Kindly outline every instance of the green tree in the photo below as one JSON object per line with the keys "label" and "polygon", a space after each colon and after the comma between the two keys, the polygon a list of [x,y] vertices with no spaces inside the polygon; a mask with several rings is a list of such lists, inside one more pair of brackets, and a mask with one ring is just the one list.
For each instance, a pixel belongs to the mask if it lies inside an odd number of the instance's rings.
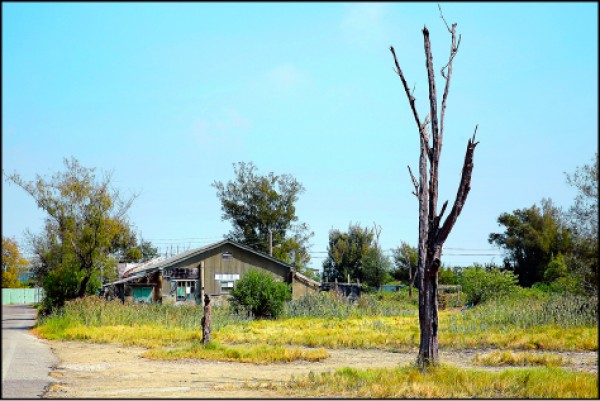
{"label": "green tree", "polygon": [[368,288],[376,289],[387,282],[391,281],[391,276],[390,272],[392,268],[392,264],[389,258],[383,252],[379,245],[377,245],[367,250],[362,262],[364,283],[368,286]]}
{"label": "green tree", "polygon": [[3,235],[2,240],[2,288],[19,288],[25,286],[19,279],[25,268],[28,264],[28,262],[22,255],[19,249],[17,241],[10,238],[5,238]]}
{"label": "green tree", "polygon": [[276,281],[273,275],[265,271],[256,269],[250,269],[237,283],[231,292],[232,300],[231,298],[232,305],[238,312],[243,307],[247,308],[257,318],[270,316],[275,318],[280,315],[283,310],[284,302],[291,299],[291,291],[288,285],[282,282]]}
{"label": "green tree", "polygon": [[142,240],[140,244],[137,243],[137,238],[134,237],[131,241],[129,248],[124,250],[120,256],[120,261],[125,262],[145,262],[155,258],[159,256],[158,248],[154,247],[150,241]]}
{"label": "green tree", "polygon": [[410,245],[406,242],[402,241],[400,246],[392,250],[395,269],[392,273],[393,276],[396,280],[405,281],[409,284],[409,296],[412,296],[412,291],[418,271],[418,252],[417,248]]}
{"label": "green tree", "polygon": [[598,155],[597,153],[591,163],[578,168],[573,174],[567,174],[567,183],[577,189],[577,195],[573,204],[566,214],[568,225],[574,236],[574,248],[571,254],[565,255],[567,263],[570,267],[571,274],[579,281],[583,291],[589,294],[598,294],[598,256],[599,252],[598,221]]}
{"label": "green tree", "polygon": [[217,191],[217,195],[221,203],[222,219],[232,221],[233,228],[227,237],[232,240],[249,246],[254,249],[269,254],[269,235],[272,235],[273,256],[287,263],[293,263],[299,271],[303,271],[310,259],[308,251],[308,241],[313,234],[305,223],[297,223],[298,219],[295,205],[304,188],[295,178],[288,174],[276,175],[272,172],[266,175],[258,175],[256,166],[252,163],[240,162],[234,165],[235,178],[224,184],[216,180],[212,185]]}
{"label": "green tree", "polygon": [[371,287],[377,287],[390,279],[391,262],[388,257],[384,255],[378,244],[376,228],[371,229],[367,227],[363,228],[358,224],[351,223],[346,232],[335,229],[330,230],[329,235],[328,255],[323,264],[323,281],[332,282],[336,279],[340,282],[347,282],[348,278],[354,282],[359,281]]}
{"label": "green tree", "polygon": [[547,284],[555,281],[568,275],[568,270],[566,262],[565,257],[561,252],[557,256],[552,256],[545,270],[544,275],[544,280]]}
{"label": "green tree", "polygon": [[18,185],[33,197],[39,207],[47,213],[44,232],[39,235],[30,235],[33,249],[39,260],[36,270],[52,306],[61,306],[66,300],[95,292],[101,283],[101,279],[105,280],[116,270],[116,260],[111,256],[128,247],[132,237],[130,228],[125,215],[135,197],[123,201],[117,191],[111,188],[111,176],[106,174],[100,181],[96,176],[95,169],[82,166],[75,158],[64,160],[65,170],[54,174],[51,179],[46,179],[38,175],[34,181],[25,181],[17,173],[7,176],[8,180]]}
{"label": "green tree", "polygon": [[543,199],[541,208],[535,205],[529,208],[515,210],[512,214],[504,213],[499,216],[498,223],[506,228],[504,233],[492,233],[489,237],[489,242],[505,250],[508,254],[505,260],[505,267],[515,272],[518,276],[520,285],[528,287],[544,280],[544,272],[553,255],[558,253],[569,254],[573,248],[573,242],[570,230],[562,223],[561,212],[550,200]]}
{"label": "green tree", "polygon": [[460,275],[459,283],[464,294],[466,302],[475,305],[488,300],[494,297],[505,295],[513,291],[517,288],[516,284],[518,279],[511,271],[502,271],[496,268],[489,270],[482,268],[481,266],[475,265],[475,266],[463,269]]}

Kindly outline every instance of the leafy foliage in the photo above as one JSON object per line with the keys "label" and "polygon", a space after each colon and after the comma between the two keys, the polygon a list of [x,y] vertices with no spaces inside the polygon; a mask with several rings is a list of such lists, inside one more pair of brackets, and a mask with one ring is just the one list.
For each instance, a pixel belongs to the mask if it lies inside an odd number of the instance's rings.
{"label": "leafy foliage", "polygon": [[17,288],[25,286],[19,279],[20,276],[28,263],[26,259],[22,255],[20,251],[16,240],[9,238],[2,237],[2,288]]}
{"label": "leafy foliage", "polygon": [[110,176],[106,176],[101,180],[96,180],[95,169],[82,166],[75,158],[64,159],[65,171],[54,174],[51,179],[44,179],[38,175],[35,181],[26,182],[17,173],[8,176],[8,180],[18,185],[33,197],[39,207],[47,213],[44,232],[37,236],[30,234],[33,251],[39,257],[39,263],[35,270],[38,280],[42,282],[47,295],[46,303],[50,307],[63,305],[66,300],[95,292],[100,285],[100,277],[107,279],[115,276],[116,259],[109,257],[120,249],[127,248],[133,236],[125,215],[132,203],[134,198],[125,201],[121,200],[118,192],[112,189]]}
{"label": "leafy foliage", "polygon": [[573,248],[573,241],[571,233],[561,222],[561,214],[559,209],[553,206],[552,201],[543,199],[541,209],[535,205],[529,208],[515,210],[512,214],[502,213],[497,222],[505,227],[504,233],[492,233],[489,237],[489,242],[503,248],[509,254],[505,259],[505,266],[514,271],[518,276],[520,285],[528,287],[544,280],[544,272],[553,255],[570,253]]}
{"label": "leafy foliage", "polygon": [[381,247],[377,245],[367,250],[364,256],[362,262],[363,278],[366,289],[373,289],[375,290],[385,283],[391,281],[391,276],[390,271],[392,267],[392,263],[387,256],[383,254]]}
{"label": "leafy foliage", "polygon": [[391,272],[394,279],[407,282],[412,281],[414,284],[418,265],[418,253],[417,248],[410,245],[406,242],[402,241],[400,246],[392,250],[395,269]]}
{"label": "leafy foliage", "polygon": [[375,288],[391,279],[390,273],[392,266],[388,257],[384,255],[375,238],[376,229],[364,228],[357,224],[350,224],[346,233],[336,229],[330,231],[329,236],[328,255],[323,264],[323,280],[327,282],[334,282],[337,278],[338,282],[345,282],[349,279],[354,282],[358,280],[371,288]]}
{"label": "leafy foliage", "polygon": [[295,204],[304,188],[295,178],[288,174],[276,175],[272,172],[265,176],[257,175],[256,166],[252,163],[241,162],[234,166],[235,179],[225,184],[216,180],[212,186],[216,188],[223,212],[222,220],[232,220],[233,230],[227,235],[230,239],[249,246],[264,253],[269,253],[269,231],[273,234],[273,256],[287,263],[294,263],[301,270],[305,267],[310,259],[308,251],[308,241],[313,234],[305,223],[295,224],[298,220]]}
{"label": "leafy foliage", "polygon": [[507,294],[516,289],[517,279],[514,274],[508,271],[501,271],[497,268],[486,270],[476,265],[476,267],[467,268],[462,271],[459,281],[467,303],[474,305],[484,302],[495,297]]}
{"label": "leafy foliage", "polygon": [[250,269],[237,283],[231,292],[233,308],[237,310],[241,307],[245,307],[256,317],[263,317],[267,316],[276,317],[280,315],[284,307],[284,302],[291,299],[291,294],[289,286],[284,283],[276,281],[274,277],[270,273],[256,269]]}
{"label": "leafy foliage", "polygon": [[598,156],[597,152],[592,162],[579,168],[571,175],[567,174],[567,183],[577,189],[578,193],[573,204],[566,214],[569,226],[573,234],[575,244],[572,254],[565,255],[570,268],[570,272],[580,284],[581,290],[589,294],[598,294],[598,256],[599,252],[598,221]]}

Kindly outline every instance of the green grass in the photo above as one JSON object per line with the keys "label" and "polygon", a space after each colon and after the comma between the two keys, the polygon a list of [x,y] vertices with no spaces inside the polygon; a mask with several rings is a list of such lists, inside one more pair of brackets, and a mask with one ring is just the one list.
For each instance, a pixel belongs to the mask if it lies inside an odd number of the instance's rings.
{"label": "green grass", "polygon": [[[201,321],[203,314],[203,307],[199,305],[164,305],[160,304],[144,305],[123,305],[118,300],[108,301],[96,296],[89,296],[82,299],[77,299],[67,302],[63,308],[46,317],[40,319],[38,325],[43,326],[54,325],[58,328],[72,326],[80,324],[89,327],[152,325],[168,327],[175,326],[185,330],[202,330]],[[230,324],[242,324],[249,319],[246,314],[234,314],[227,306],[221,307],[214,306],[212,311],[211,326],[214,331]]]}
{"label": "green grass", "polygon": [[[520,301],[520,305],[509,299],[506,303],[491,302],[466,311],[440,311],[439,342],[441,349],[494,348],[517,350],[598,350],[598,327],[584,303],[565,297],[549,302],[531,297]],[[372,315],[363,314],[376,299],[372,297],[363,299],[364,305],[334,305],[331,310],[344,306],[346,311],[363,310],[354,317],[335,318],[328,311],[325,317],[297,317],[284,319],[249,321],[245,315],[236,315],[226,308],[214,308],[212,320],[213,338],[222,343],[240,344],[244,343],[335,348],[347,348],[411,350],[418,346],[419,338],[418,318],[416,313],[401,309],[407,305],[401,302],[398,307],[398,316]],[[35,330],[44,338],[137,345],[152,348],[175,345],[189,345],[200,338],[202,309],[198,306],[150,305],[123,305],[118,302],[107,302],[94,296],[68,303],[61,311],[43,319]],[[559,313],[561,318],[549,317]],[[305,304],[310,307],[313,299]],[[538,322],[536,325],[522,322]],[[298,302],[296,312],[301,310]]]}
{"label": "green grass", "polygon": [[418,304],[418,296],[415,292],[412,297],[408,297],[407,290],[403,290],[393,293],[363,294],[356,303],[353,303],[343,296],[328,292],[308,295],[287,303],[284,308],[281,318],[292,318],[303,317],[326,318],[342,319],[375,316],[416,316]]}
{"label": "green grass", "polygon": [[212,341],[205,346],[197,343],[185,348],[171,350],[159,349],[149,351],[143,354],[144,357],[151,359],[169,360],[186,359],[194,359],[226,361],[260,364],[290,362],[301,360],[312,362],[320,361],[329,357],[329,353],[324,348],[316,349],[308,349],[292,348],[262,344],[257,345],[225,346],[215,341]]}
{"label": "green grass", "polygon": [[282,385],[271,385],[271,388],[294,397],[384,398],[561,398],[598,398],[598,378],[595,374],[568,371],[558,368],[539,368],[509,369],[499,372],[492,372],[470,369],[461,369],[451,366],[443,365],[421,371],[414,367],[401,367],[393,369],[374,369],[360,370],[346,368],[331,372],[316,374],[312,373],[307,376],[297,377]]}
{"label": "green grass", "polygon": [[543,294],[530,291],[523,291],[527,296],[515,294],[490,300],[486,303],[460,314],[453,315],[449,321],[448,331],[461,334],[484,330],[497,331],[511,331],[515,329],[521,330],[544,325],[552,325],[567,329],[598,326],[598,301],[596,297],[585,297]]}
{"label": "green grass", "polygon": [[493,351],[493,352],[481,355],[476,354],[474,362],[475,365],[484,366],[533,366],[556,367],[565,366],[562,356],[544,353],[517,352],[505,351]]}

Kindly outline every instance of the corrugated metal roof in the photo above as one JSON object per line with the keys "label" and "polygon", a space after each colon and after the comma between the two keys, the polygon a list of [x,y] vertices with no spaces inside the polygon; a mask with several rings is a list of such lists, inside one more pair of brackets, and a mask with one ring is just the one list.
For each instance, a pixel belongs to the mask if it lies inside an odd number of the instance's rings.
{"label": "corrugated metal roof", "polygon": [[136,277],[142,275],[146,275],[147,273],[167,268],[181,261],[192,257],[197,256],[215,249],[223,245],[228,244],[255,254],[289,269],[294,270],[293,266],[278,259],[270,256],[262,252],[257,251],[247,246],[226,239],[222,241],[186,251],[166,259],[153,261],[136,268],[129,274],[129,277]]}
{"label": "corrugated metal roof", "polygon": [[110,286],[118,284],[122,284],[128,282],[133,281],[137,279],[143,278],[143,276],[132,276],[134,277],[130,277],[119,280],[113,282],[107,283],[102,285],[102,287]]}

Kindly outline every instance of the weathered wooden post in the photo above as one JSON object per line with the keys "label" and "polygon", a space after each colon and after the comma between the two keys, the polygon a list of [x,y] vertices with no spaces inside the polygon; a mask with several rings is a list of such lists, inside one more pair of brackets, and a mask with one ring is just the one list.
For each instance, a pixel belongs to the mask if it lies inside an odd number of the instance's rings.
{"label": "weathered wooden post", "polygon": [[201,320],[202,330],[202,344],[205,345],[210,341],[210,336],[211,314],[211,308],[209,295],[205,294],[204,297],[204,315]]}

